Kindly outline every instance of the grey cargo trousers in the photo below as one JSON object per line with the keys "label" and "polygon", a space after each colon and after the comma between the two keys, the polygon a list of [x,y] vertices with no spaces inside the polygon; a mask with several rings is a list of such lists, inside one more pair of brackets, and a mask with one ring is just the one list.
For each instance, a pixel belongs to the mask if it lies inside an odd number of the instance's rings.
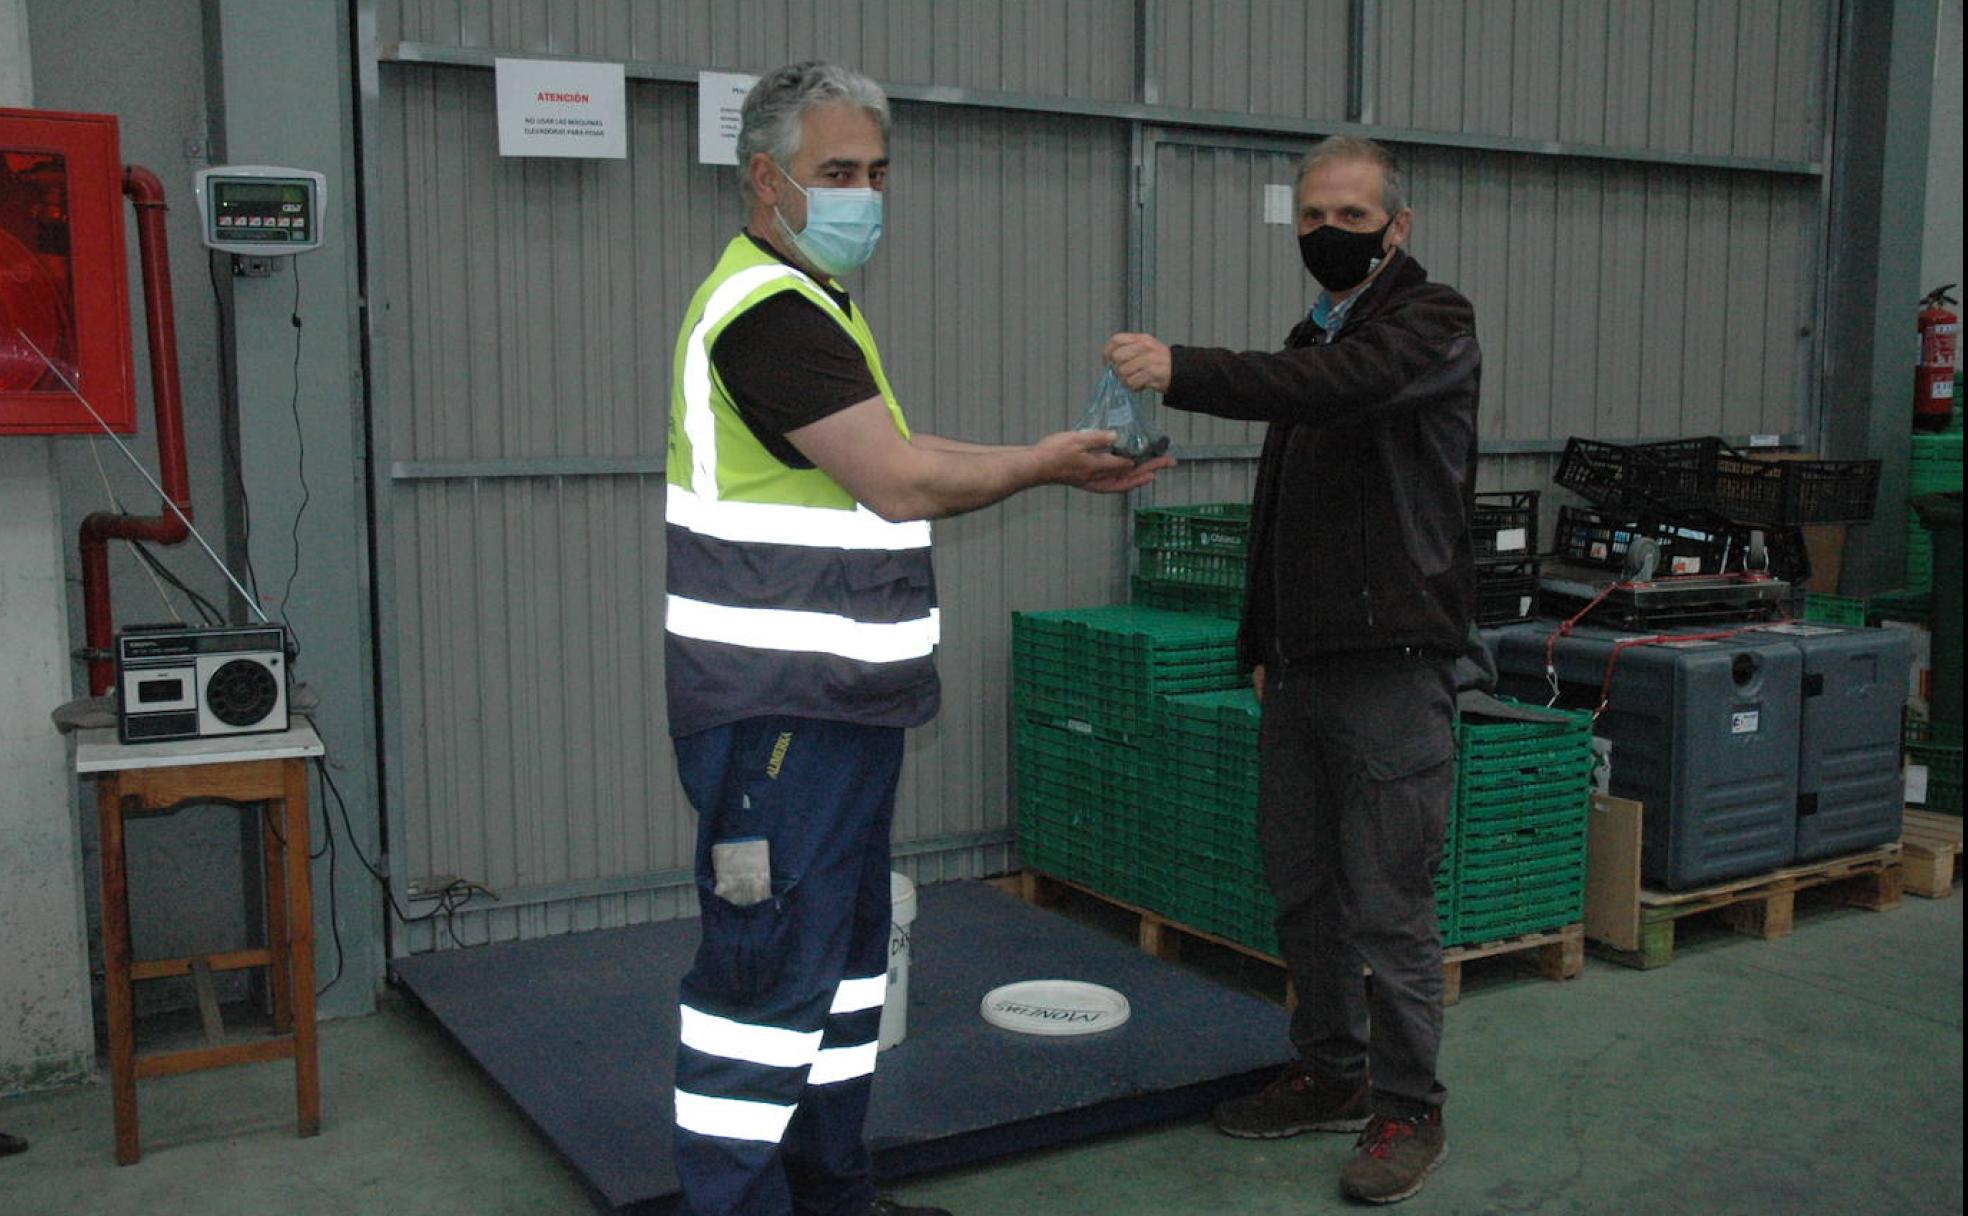
{"label": "grey cargo trousers", "polygon": [[1442,950],[1433,883],[1441,858],[1454,785],[1453,658],[1415,651],[1395,650],[1321,657],[1268,668],[1261,723],[1259,829],[1268,883],[1277,899],[1279,941],[1298,1000],[1289,1028],[1298,1054],[1328,1075],[1351,1080],[1370,1070],[1375,1113],[1398,1117],[1422,1113],[1447,1097],[1435,1074],[1442,1022]]}

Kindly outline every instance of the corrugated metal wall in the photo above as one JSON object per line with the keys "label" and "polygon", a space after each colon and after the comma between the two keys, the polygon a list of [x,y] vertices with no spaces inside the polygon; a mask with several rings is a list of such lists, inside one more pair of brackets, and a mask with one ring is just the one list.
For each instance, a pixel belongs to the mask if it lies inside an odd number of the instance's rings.
{"label": "corrugated metal wall", "polygon": [[1482,439],[1516,444],[1583,433],[1614,437],[1800,432],[1806,424],[1818,256],[1817,183],[1694,169],[1422,149],[1409,156],[1416,218],[1410,248],[1434,276],[1458,286],[1475,303],[1485,354]]}
{"label": "corrugated metal wall", "polygon": [[1831,0],[1376,0],[1374,121],[1388,125],[1666,151],[1812,161],[1821,156]]}
{"label": "corrugated metal wall", "polygon": [[[675,867],[690,849],[661,720],[662,476],[495,477],[398,481],[383,506],[396,618],[383,626],[395,649],[395,686],[384,692],[393,730],[392,869],[405,880],[443,874],[471,879],[508,893],[542,885]],[[653,156],[629,164],[499,159],[490,74],[415,70],[386,76],[383,162],[389,211],[370,225],[381,249],[380,431],[388,445],[378,461],[509,461],[522,458],[661,454],[669,358],[658,309],[690,289],[685,250],[715,241],[717,204],[736,193],[711,175],[686,192]],[[631,921],[675,911],[661,900],[633,896],[499,912],[459,932],[507,936]],[[633,124],[639,147],[689,142],[689,114],[637,105]]]}
{"label": "corrugated metal wall", "polygon": [[1159,101],[1166,105],[1264,115],[1335,119],[1345,118],[1348,78],[1349,3],[1345,0],[1162,0],[1156,40]]}
{"label": "corrugated metal wall", "polygon": [[[688,910],[675,894],[588,894],[595,886],[687,868],[694,822],[676,785],[661,701],[662,478],[660,473],[525,476],[525,461],[615,459],[661,465],[673,331],[696,284],[744,221],[731,171],[694,163],[695,90],[641,83],[632,86],[633,157],[626,163],[500,159],[490,73],[407,67],[385,76],[382,162],[389,213],[373,226],[381,242],[383,467],[495,462],[472,476],[407,474],[393,481],[386,510],[395,676],[385,711],[397,730],[392,868],[404,879],[468,877],[503,893],[507,907],[457,919],[463,941],[626,923]],[[1127,135],[1117,123],[1090,131],[1070,120],[898,105],[888,236],[858,293],[880,336],[889,373],[918,428],[988,442],[1013,442],[1070,426],[1099,370],[1099,345],[1125,317]],[[946,639],[940,660],[949,694],[940,720],[912,737],[895,835],[902,842],[1007,828],[1008,612],[1112,600],[1124,585],[1124,503],[1049,491],[936,528]],[[932,853],[912,864],[926,881],[1005,869],[1007,848]],[[406,935],[411,950],[439,944],[433,925]]]}
{"label": "corrugated metal wall", "polygon": [[[897,105],[888,236],[859,286],[898,390],[918,428],[984,441],[1022,441],[1071,423],[1099,370],[1098,349],[1136,301],[1167,340],[1273,349],[1312,298],[1288,228],[1260,222],[1263,186],[1289,183],[1309,125],[1348,119],[1406,128],[1417,258],[1476,302],[1486,352],[1483,488],[1548,487],[1551,455],[1529,449],[1570,434],[1797,433],[1808,425],[1817,308],[1820,180],[1815,170],[1671,163],[1676,154],[1818,161],[1831,0],[1371,2],[1356,93],[1349,86],[1349,3],[1082,0],[609,3],[599,0],[375,0],[381,69],[370,227],[381,318],[376,386],[383,493],[385,716],[390,725],[392,866],[399,882],[447,875],[485,881],[507,900],[455,919],[460,941],[526,936],[682,914],[693,819],[676,787],[661,708],[661,465],[670,349],[687,297],[742,219],[731,171],[696,165],[694,89],[665,81],[631,81],[631,159],[588,163],[499,159],[490,72],[395,61],[387,47],[577,55],[677,68],[761,71],[797,57],[835,56],[889,83],[974,91]],[[937,528],[945,629],[945,714],[911,739],[895,838],[921,881],[991,872],[1008,864],[1008,612],[1119,599],[1127,570],[1125,505],[1046,490]],[[1153,490],[1160,503],[1247,498],[1249,459],[1189,463]],[[1177,442],[1229,456],[1260,441],[1257,427],[1164,413]],[[1177,107],[1278,118],[1273,133],[1156,125]],[[1608,145],[1604,154],[1432,145],[1426,133]],[[1098,110],[1135,97],[1137,43],[1145,35],[1142,88],[1167,109],[1129,118]],[[451,938],[429,922],[399,936],[398,949],[436,949]],[[1665,154],[1665,163],[1619,160],[1624,148]]]}
{"label": "corrugated metal wall", "polygon": [[503,53],[556,54],[756,72],[801,59],[824,58],[851,64],[886,83],[932,85],[1090,99],[1125,100],[1132,98],[1136,28],[1131,0],[997,0],[991,3],[955,3],[945,0],[719,0],[707,4],[674,0],[377,0],[378,42],[416,41],[446,47],[493,48]]}

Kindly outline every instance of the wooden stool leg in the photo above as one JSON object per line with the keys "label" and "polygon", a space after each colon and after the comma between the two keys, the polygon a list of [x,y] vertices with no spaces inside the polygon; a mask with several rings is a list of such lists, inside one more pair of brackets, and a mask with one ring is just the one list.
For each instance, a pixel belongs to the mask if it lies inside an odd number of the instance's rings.
{"label": "wooden stool leg", "polygon": [[292,1028],[292,957],[289,943],[288,900],[282,825],[284,803],[267,802],[261,807],[261,830],[263,849],[263,879],[265,894],[266,942],[271,955],[272,1019],[276,1033],[289,1033]]}
{"label": "wooden stool leg", "polygon": [[291,999],[299,1133],[303,1137],[318,1134],[320,1124],[320,1095],[316,1024],[314,942],[309,850],[309,797],[306,761],[294,759],[285,761],[285,855],[289,953],[291,961]]}
{"label": "wooden stool leg", "polygon": [[112,776],[98,781],[101,882],[101,911],[104,963],[104,988],[114,1117],[115,1157],[119,1165],[133,1164],[140,1159],[138,1113],[136,1094],[131,932],[129,912],[121,783]]}

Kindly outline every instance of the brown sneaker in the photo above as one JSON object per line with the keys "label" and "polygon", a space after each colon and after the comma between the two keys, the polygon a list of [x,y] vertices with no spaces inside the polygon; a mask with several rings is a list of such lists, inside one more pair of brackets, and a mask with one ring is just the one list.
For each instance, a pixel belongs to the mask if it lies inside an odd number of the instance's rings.
{"label": "brown sneaker", "polygon": [[1370,1088],[1366,1076],[1351,1080],[1337,1080],[1318,1073],[1308,1062],[1300,1060],[1286,1065],[1277,1079],[1260,1092],[1221,1103],[1214,1112],[1215,1127],[1226,1135],[1249,1139],[1271,1139],[1288,1137],[1311,1131],[1357,1132],[1368,1125]]}
{"label": "brown sneaker", "polygon": [[1421,1115],[1400,1119],[1374,1115],[1359,1140],[1357,1153],[1341,1168],[1341,1192],[1348,1198],[1372,1204],[1389,1204],[1401,1201],[1419,1192],[1428,1173],[1439,1164],[1447,1150],[1440,1107]]}

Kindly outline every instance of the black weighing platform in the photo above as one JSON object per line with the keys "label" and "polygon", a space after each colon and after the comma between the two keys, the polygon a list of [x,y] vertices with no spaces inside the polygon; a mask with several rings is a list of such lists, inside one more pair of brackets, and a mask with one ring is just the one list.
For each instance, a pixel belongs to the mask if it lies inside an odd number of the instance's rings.
{"label": "black weighing platform", "polygon": [[[878,1173],[887,1180],[1196,1114],[1264,1080],[1289,1051],[1282,1008],[1226,988],[982,882],[923,888],[912,934],[908,1037],[880,1056],[868,1129]],[[672,1213],[678,1188],[669,1157],[677,984],[694,954],[699,926],[688,919],[412,957],[393,964],[401,983],[507,1094],[586,1182],[605,1211]],[[983,994],[1002,983],[1038,978],[1071,978],[1115,987],[1129,998],[1132,1018],[1117,1030],[1081,1037],[1026,1036],[989,1026],[978,1013]]]}

